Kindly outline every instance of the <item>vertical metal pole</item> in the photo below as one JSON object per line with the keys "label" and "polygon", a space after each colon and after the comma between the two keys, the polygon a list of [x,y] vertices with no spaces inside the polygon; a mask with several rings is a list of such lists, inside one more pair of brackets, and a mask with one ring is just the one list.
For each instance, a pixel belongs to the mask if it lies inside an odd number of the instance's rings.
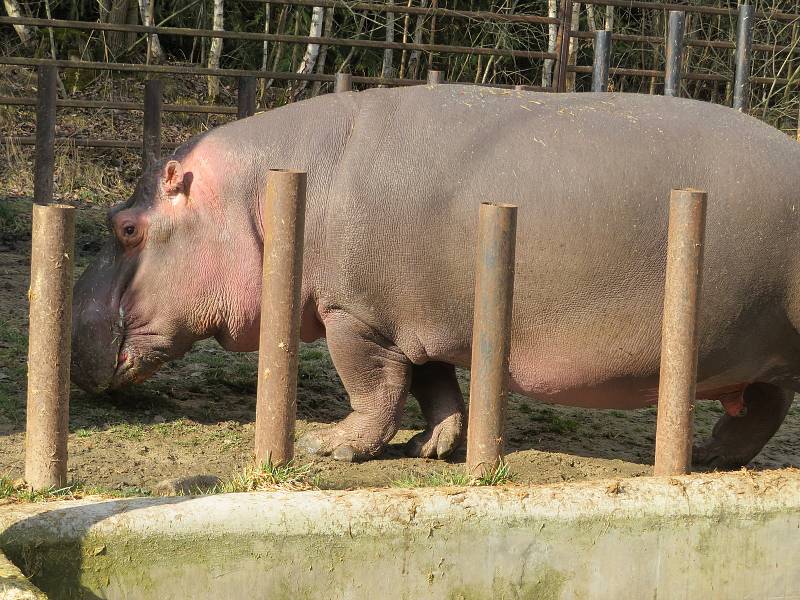
{"label": "vertical metal pole", "polygon": [[158,79],[149,79],[145,84],[143,130],[143,145],[142,166],[144,172],[161,158],[161,115],[162,93],[162,81]]}
{"label": "vertical metal pole", "polygon": [[669,15],[668,34],[668,40],[666,54],[666,60],[664,96],[676,97],[680,95],[680,86],[685,29],[685,13],[682,11],[670,11]]}
{"label": "vertical metal pole", "polygon": [[37,202],[44,203],[52,202],[54,190],[54,158],[58,72],[55,66],[38,66],[37,73],[36,141],[36,149],[34,172],[34,197]]}
{"label": "vertical metal pole", "polygon": [[439,70],[429,70],[427,74],[427,84],[432,85],[444,83],[444,73]]}
{"label": "vertical metal pole", "polygon": [[698,353],[698,318],[701,292],[707,193],[701,191],[687,189],[672,191],[670,200],[666,273],[663,314],[661,356],[654,475],[676,475],[690,472],[693,429],[693,407],[695,396]]}
{"label": "vertical metal pole", "polygon": [[611,52],[612,32],[607,30],[599,30],[595,32],[594,49],[594,54],[592,84],[591,88],[592,92],[606,92],[608,87]]}
{"label": "vertical metal pole", "polygon": [[243,76],[238,78],[238,89],[237,102],[238,106],[237,115],[238,119],[246,118],[255,114],[256,108],[256,82],[255,77]]}
{"label": "vertical metal pole", "polygon": [[742,3],[739,8],[736,47],[736,67],[733,100],[733,109],[745,112],[749,109],[750,81],[754,17],[754,6]]}
{"label": "vertical metal pole", "polygon": [[335,93],[346,92],[352,91],[352,76],[350,73],[338,72],[336,74],[334,91]]}
{"label": "vertical metal pole", "polygon": [[62,487],[67,483],[67,444],[69,409],[73,266],[74,268],[74,207],[51,204],[33,204],[33,215],[31,265],[28,373],[25,463],[25,480],[35,490]]}
{"label": "vertical metal pole", "polygon": [[300,297],[302,274],[306,186],[306,173],[297,171],[269,170],[263,218],[264,234],[263,274],[255,437],[255,456],[258,463],[285,464],[293,458],[295,422],[299,335],[301,314]]}
{"label": "vertical metal pole", "polygon": [[567,69],[571,36],[571,25],[573,9],[573,0],[564,0],[561,4],[561,22],[558,36],[560,45],[558,48],[559,55],[558,62],[558,73],[555,89],[556,92],[566,92]]}
{"label": "vertical metal pole", "polygon": [[508,362],[510,350],[517,212],[515,205],[484,203],[480,206],[478,230],[478,248],[476,269],[468,427],[467,468],[472,475],[481,475],[497,467],[502,456],[508,384]]}

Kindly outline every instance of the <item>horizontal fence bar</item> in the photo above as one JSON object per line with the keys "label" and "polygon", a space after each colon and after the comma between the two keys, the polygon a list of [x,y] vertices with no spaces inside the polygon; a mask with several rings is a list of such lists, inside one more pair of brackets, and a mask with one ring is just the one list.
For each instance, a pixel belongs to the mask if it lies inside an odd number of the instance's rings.
{"label": "horizontal fence bar", "polygon": [[452,46],[440,44],[422,44],[354,39],[286,35],[255,32],[238,32],[218,30],[203,30],[199,29],[91,22],[67,20],[20,17],[0,17],[0,24],[11,25],[22,25],[38,27],[51,27],[61,29],[111,31],[150,34],[216,38],[240,40],[267,41],[308,45],[313,44],[336,46],[402,50],[452,54],[500,56],[508,56],[516,58],[541,59],[555,59],[557,54],[547,52],[462,46]]}
{"label": "horizontal fence bar", "polygon": [[[143,111],[145,106],[141,103],[114,101],[104,101],[60,99],[56,102],[57,107],[85,109],[104,109],[130,111]],[[215,114],[224,114],[237,115],[237,107],[170,104],[165,104],[161,106],[163,112]],[[0,105],[36,106],[36,97],[18,97],[0,96]]]}
{"label": "horizontal fence bar", "polygon": [[[633,76],[663,78],[666,72],[659,70],[655,70],[611,67],[611,75]],[[760,85],[771,85],[771,84],[796,86],[800,84],[800,78],[782,78],[750,77],[750,83]],[[694,73],[683,74],[681,79],[690,80],[728,82],[733,82],[734,78],[733,75],[727,76],[716,74]],[[567,71],[578,73],[592,73],[593,66],[577,66],[571,65],[567,67]]]}
{"label": "horizontal fence bar", "polygon": [[[91,70],[104,70],[143,73],[181,74],[189,75],[229,77],[252,76],[256,78],[295,81],[311,81],[332,82],[336,79],[334,74],[308,74],[237,69],[215,69],[193,66],[163,65],[151,65],[127,63],[113,63],[69,60],[37,59],[33,58],[0,56],[0,64],[27,66],[52,65],[61,68],[71,68]],[[353,76],[354,83],[382,85],[408,86],[425,84],[424,80]]]}
{"label": "horizontal fence bar", "polygon": [[[55,142],[56,146],[68,146],[81,147],[135,149],[140,150],[142,147],[142,140],[110,140],[86,138],[56,137]],[[1,136],[0,143],[7,145],[35,146],[35,136]],[[172,149],[177,148],[183,142],[162,142],[162,147]]]}
{"label": "horizontal fence bar", "polygon": [[[677,10],[692,13],[727,16],[738,16],[738,8],[723,8],[672,3],[651,2],[640,0],[589,0],[582,3],[597,6],[611,6],[631,9],[660,10],[666,11]],[[768,12],[762,11],[756,13],[756,17],[760,19],[776,20],[790,22],[800,19],[800,15],[775,11]]]}
{"label": "horizontal fence bar", "polygon": [[[665,38],[662,36],[653,36],[613,33],[612,38],[613,41],[646,43],[654,45],[665,45]],[[735,42],[716,40],[700,40],[687,37],[684,42],[684,46],[730,50],[734,50],[736,46]],[[800,45],[796,46],[777,46],[766,44],[753,44],[752,48],[754,51],[774,53],[782,53],[786,52],[796,54],[800,54]],[[578,38],[582,40],[594,40],[594,33],[590,31],[570,31],[570,38]]]}
{"label": "horizontal fence bar", "polygon": [[[289,72],[278,72],[236,69],[212,69],[194,66],[152,65],[125,63],[112,63],[65,60],[41,59],[18,57],[0,56],[0,65],[32,66],[51,65],[61,68],[73,68],[77,69],[119,71],[145,73],[179,74],[201,76],[237,77],[250,76],[258,78],[292,81],[308,81],[335,82],[335,74],[304,74]],[[426,84],[425,80],[373,77],[352,75],[352,82],[358,84],[396,86],[412,86]],[[512,89],[514,84],[479,83],[465,82],[465,84],[502,89]],[[531,86],[527,89],[535,91],[552,91],[551,87]]]}
{"label": "horizontal fence bar", "polygon": [[362,11],[430,16],[434,16],[519,23],[546,24],[559,24],[559,20],[555,18],[524,14],[500,13],[485,11],[474,11],[439,8],[430,8],[357,2],[349,2],[342,0],[246,0],[252,2],[311,7],[339,8],[353,12]]}

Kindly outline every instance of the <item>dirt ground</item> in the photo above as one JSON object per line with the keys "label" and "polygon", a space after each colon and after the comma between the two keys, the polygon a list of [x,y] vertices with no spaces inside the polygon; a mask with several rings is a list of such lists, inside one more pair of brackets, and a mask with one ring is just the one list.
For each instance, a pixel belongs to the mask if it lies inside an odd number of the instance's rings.
{"label": "dirt ground", "polygon": [[[225,480],[240,472],[249,461],[253,446],[257,355],[228,353],[212,341],[201,342],[188,356],[167,366],[147,383],[119,393],[91,396],[73,388],[70,411],[70,476],[77,481],[127,494],[147,493],[154,484],[166,478],[212,473]],[[656,410],[589,410],[552,406],[512,394],[508,414],[508,461],[515,483],[542,483],[645,475],[651,472]],[[0,200],[0,450],[0,476],[19,477],[23,471],[27,308],[26,294],[29,281],[29,200]],[[300,457],[301,462],[310,462],[315,484],[322,488],[339,488],[417,485],[435,482],[462,470],[463,450],[447,461],[404,458],[402,444],[423,427],[418,404],[410,398],[401,430],[381,459],[359,464],[347,464],[324,458]],[[322,341],[301,348],[298,435],[342,418],[350,411],[347,398]],[[751,466],[757,469],[800,465],[800,408],[796,403],[779,433]],[[103,235],[103,209],[82,204],[78,224],[79,272],[98,248],[97,240]],[[715,403],[703,402],[697,407],[697,436],[706,436],[722,409]],[[458,374],[465,393],[468,389],[468,372]]]}

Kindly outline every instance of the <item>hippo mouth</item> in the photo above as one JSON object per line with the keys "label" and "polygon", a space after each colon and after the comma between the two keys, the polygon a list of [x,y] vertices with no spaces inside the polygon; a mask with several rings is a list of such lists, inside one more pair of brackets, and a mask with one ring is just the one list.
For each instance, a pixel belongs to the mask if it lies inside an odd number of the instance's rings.
{"label": "hippo mouth", "polygon": [[134,332],[126,331],[123,335],[117,352],[116,363],[109,385],[110,389],[117,389],[128,385],[141,383],[150,377],[165,363],[177,357],[167,350],[170,345],[163,335],[150,332]]}

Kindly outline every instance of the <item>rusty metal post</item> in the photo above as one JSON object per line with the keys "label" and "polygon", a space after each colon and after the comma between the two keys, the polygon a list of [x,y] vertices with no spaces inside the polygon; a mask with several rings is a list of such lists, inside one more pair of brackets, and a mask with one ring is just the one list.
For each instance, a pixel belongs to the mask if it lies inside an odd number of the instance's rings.
{"label": "rusty metal post", "polygon": [[599,30],[595,32],[593,69],[591,89],[592,92],[606,92],[608,88],[611,52],[612,36],[612,32],[607,30]]}
{"label": "rusty metal post", "polygon": [[666,96],[675,97],[680,96],[681,73],[685,31],[685,13],[682,11],[670,11],[669,15],[668,34],[668,41],[666,51],[666,60],[664,94]]}
{"label": "rusty metal post", "polygon": [[695,399],[696,377],[698,354],[698,318],[701,291],[707,194],[701,191],[686,189],[672,191],[670,200],[666,273],[662,329],[661,354],[654,475],[676,475],[690,472],[693,429],[693,407]]}
{"label": "rusty metal post", "polygon": [[238,89],[237,102],[238,106],[237,113],[237,118],[242,119],[254,115],[256,110],[256,78],[247,76],[242,76],[238,78]]}
{"label": "rusty metal post", "polygon": [[299,335],[301,314],[300,297],[302,274],[306,186],[306,172],[282,170],[269,170],[263,218],[264,237],[263,274],[255,437],[255,456],[258,463],[285,464],[293,458],[295,424]]}
{"label": "rusty metal post", "polygon": [[54,157],[58,72],[55,66],[38,66],[37,73],[36,137],[34,176],[34,198],[41,203],[48,203],[52,201],[54,188]]}
{"label": "rusty metal post", "polygon": [[432,85],[444,83],[445,79],[444,78],[444,73],[439,70],[429,70],[427,74],[427,84]]}
{"label": "rusty metal post", "polygon": [[749,109],[750,82],[754,18],[754,6],[747,4],[742,4],[739,8],[735,59],[736,65],[733,100],[733,109],[745,112]]}
{"label": "rusty metal post", "polygon": [[479,215],[471,366],[467,453],[467,468],[472,475],[478,476],[495,469],[502,457],[509,372],[508,368],[511,334],[517,210],[516,205],[481,203]]}
{"label": "rusty metal post", "polygon": [[28,371],[25,465],[25,480],[35,490],[62,487],[67,483],[67,443],[69,411],[73,267],[74,263],[74,207],[51,204],[33,204],[33,217],[31,264]]}
{"label": "rusty metal post", "polygon": [[142,167],[144,172],[161,158],[161,119],[162,97],[162,81],[158,79],[149,79],[145,84],[142,152]]}
{"label": "rusty metal post", "polygon": [[350,73],[338,72],[336,74],[334,91],[335,93],[352,91],[352,76]]}

